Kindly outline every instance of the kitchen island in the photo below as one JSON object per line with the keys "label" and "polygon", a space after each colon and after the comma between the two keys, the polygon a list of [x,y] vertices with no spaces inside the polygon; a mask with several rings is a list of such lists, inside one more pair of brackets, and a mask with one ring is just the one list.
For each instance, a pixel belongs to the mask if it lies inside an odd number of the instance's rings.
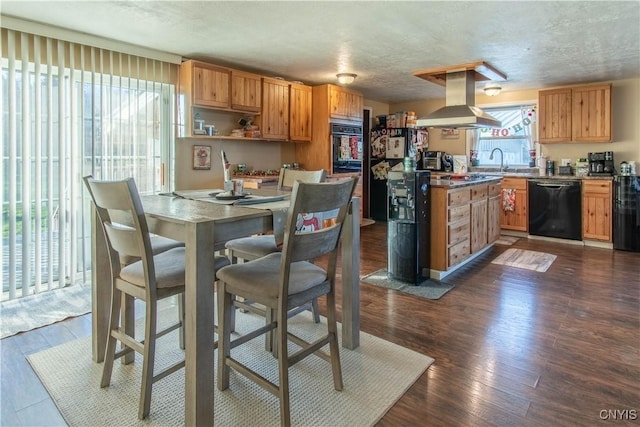
{"label": "kitchen island", "polygon": [[430,277],[439,280],[475,258],[490,248],[500,235],[501,201],[501,176],[487,176],[462,179],[443,179],[436,177],[431,180],[431,242]]}

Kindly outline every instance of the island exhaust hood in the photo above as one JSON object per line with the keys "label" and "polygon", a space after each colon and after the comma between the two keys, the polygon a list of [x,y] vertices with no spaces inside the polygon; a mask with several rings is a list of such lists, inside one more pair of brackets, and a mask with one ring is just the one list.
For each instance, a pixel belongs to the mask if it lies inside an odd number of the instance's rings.
{"label": "island exhaust hood", "polygon": [[417,120],[417,126],[452,128],[486,128],[501,127],[501,122],[475,106],[475,87],[476,81],[490,80],[495,81],[505,81],[507,76],[484,62],[476,62],[457,66],[414,72],[414,75],[445,87],[446,101],[444,107],[424,117]]}

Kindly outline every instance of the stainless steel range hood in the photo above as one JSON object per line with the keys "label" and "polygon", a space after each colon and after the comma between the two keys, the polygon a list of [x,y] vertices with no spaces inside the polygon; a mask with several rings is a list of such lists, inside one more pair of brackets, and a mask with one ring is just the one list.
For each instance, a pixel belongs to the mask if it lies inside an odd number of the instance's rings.
{"label": "stainless steel range hood", "polygon": [[417,120],[417,125],[427,127],[460,128],[486,128],[501,127],[501,122],[475,106],[475,86],[476,80],[485,80],[496,77],[493,73],[490,78],[478,72],[477,69],[490,70],[503,79],[507,78],[503,74],[484,63],[475,63],[459,66],[443,74],[441,69],[439,73],[419,72],[413,74],[439,84],[445,84],[446,101],[444,107],[424,117]]}

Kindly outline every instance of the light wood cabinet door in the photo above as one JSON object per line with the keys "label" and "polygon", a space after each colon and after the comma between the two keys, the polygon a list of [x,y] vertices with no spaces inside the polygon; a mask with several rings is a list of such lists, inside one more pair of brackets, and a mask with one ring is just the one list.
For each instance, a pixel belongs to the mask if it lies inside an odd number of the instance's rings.
{"label": "light wood cabinet door", "polygon": [[352,92],[348,93],[348,114],[350,119],[357,119],[361,120],[363,117],[363,96]]}
{"label": "light wood cabinet door", "polygon": [[496,196],[491,196],[488,198],[487,211],[487,244],[493,243],[500,238],[501,204],[501,199],[500,194]]}
{"label": "light wood cabinet door", "polygon": [[228,69],[202,63],[194,63],[193,68],[193,105],[197,106],[227,108],[230,106],[230,73]]}
{"label": "light wood cabinet door", "polygon": [[260,112],[261,108],[262,77],[259,75],[237,70],[231,70],[231,108],[235,110],[241,110],[251,112]]}
{"label": "light wood cabinet door", "polygon": [[613,205],[612,194],[612,182],[601,180],[583,180],[582,187],[582,229],[583,239],[592,239],[607,242],[612,242],[612,209]]}
{"label": "light wood cabinet door", "polygon": [[488,203],[486,196],[484,199],[476,200],[471,203],[471,253],[474,253],[485,247],[487,243],[488,209],[487,211]]}
{"label": "light wood cabinet door", "polygon": [[567,142],[571,141],[572,121],[572,115],[571,111],[572,105],[572,92],[571,88],[557,89],[539,91],[538,108],[539,143]]}
{"label": "light wood cabinet door", "polygon": [[611,129],[611,84],[602,85],[578,87],[572,89],[572,140],[578,142],[611,142],[612,138]]}
{"label": "light wood cabinet door", "polygon": [[508,177],[503,179],[502,186],[502,191],[511,189],[515,190],[515,211],[507,211],[501,208],[501,229],[520,231],[528,232],[528,182],[526,178],[516,178]]}
{"label": "light wood cabinet door", "polygon": [[341,88],[337,86],[330,86],[329,100],[330,116],[334,118],[349,119],[350,107],[349,93]]}
{"label": "light wood cabinet door", "polygon": [[263,78],[262,87],[262,102],[261,127],[262,137],[265,139],[288,140],[289,136],[289,83],[281,80],[267,78]]}
{"label": "light wood cabinet door", "polygon": [[311,141],[312,123],[312,87],[299,84],[291,83],[289,88],[290,92],[289,111],[289,139],[293,141]]}

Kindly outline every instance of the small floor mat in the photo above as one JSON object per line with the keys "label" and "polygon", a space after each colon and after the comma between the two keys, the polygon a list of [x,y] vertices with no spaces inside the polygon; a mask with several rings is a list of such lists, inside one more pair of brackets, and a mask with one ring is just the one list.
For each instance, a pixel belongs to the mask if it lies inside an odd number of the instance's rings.
{"label": "small floor mat", "polygon": [[508,245],[512,245],[519,240],[519,237],[511,236],[501,235],[499,239],[495,241],[495,244]]}
{"label": "small floor mat", "polygon": [[547,253],[518,249],[510,248],[490,262],[496,264],[504,265],[541,272],[546,272],[555,260],[557,256]]}
{"label": "small floor mat", "polygon": [[388,273],[386,269],[381,269],[362,278],[360,281],[373,285],[396,290],[425,298],[433,300],[439,299],[449,291],[454,288],[454,285],[430,279],[425,280],[416,285],[389,278]]}

